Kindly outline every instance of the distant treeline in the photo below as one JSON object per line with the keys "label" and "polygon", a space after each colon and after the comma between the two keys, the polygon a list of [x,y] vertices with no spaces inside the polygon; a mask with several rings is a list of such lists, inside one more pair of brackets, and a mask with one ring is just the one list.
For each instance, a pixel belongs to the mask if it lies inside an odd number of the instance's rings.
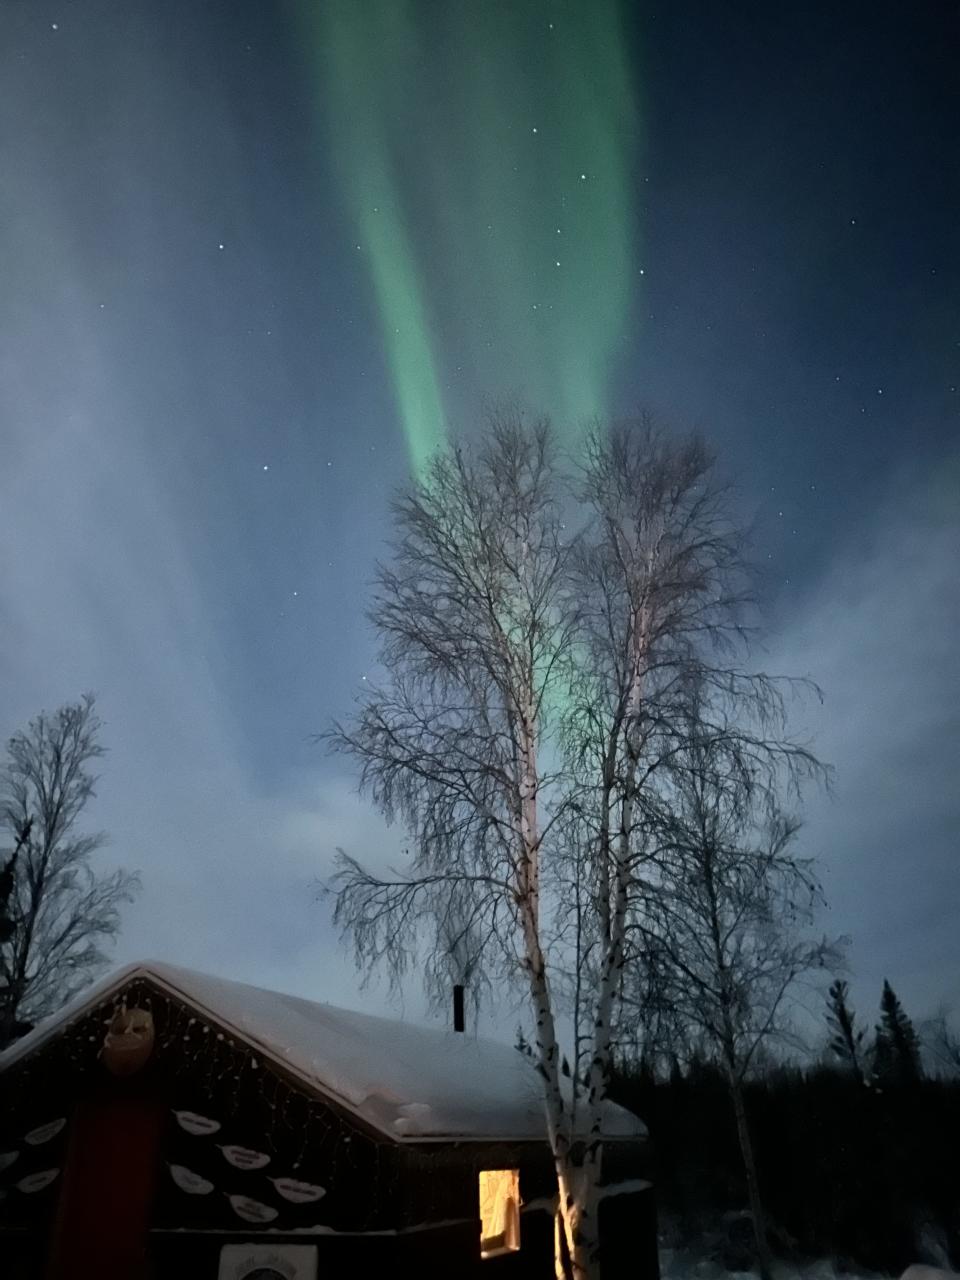
{"label": "distant treeline", "polygon": [[[774,1253],[795,1259],[832,1257],[839,1268],[898,1273],[910,1262],[956,1267],[960,1262],[960,1080],[931,1079],[865,1084],[848,1071],[824,1065],[805,1070],[779,1066],[745,1084],[745,1096]],[[729,1269],[748,1268],[753,1262],[743,1167],[728,1087],[722,1073],[711,1064],[694,1061],[685,1072],[676,1066],[667,1080],[657,1080],[645,1068],[621,1069],[612,1083],[612,1096],[646,1119],[655,1146],[659,1207],[666,1227],[675,1228],[681,1241],[712,1255]]]}

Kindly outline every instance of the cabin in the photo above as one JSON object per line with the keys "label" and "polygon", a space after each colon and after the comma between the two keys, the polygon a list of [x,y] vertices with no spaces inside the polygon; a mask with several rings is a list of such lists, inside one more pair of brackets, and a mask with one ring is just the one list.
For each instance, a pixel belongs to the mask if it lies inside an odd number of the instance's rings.
{"label": "cabin", "polygon": [[[182,1280],[313,1280],[352,1270],[358,1277],[395,1272],[427,1277],[553,1277],[554,1181],[537,1073],[529,1059],[509,1046],[466,1034],[353,1012],[156,962],[129,965],[96,985],[0,1055],[0,1269],[5,1280],[59,1280],[68,1276],[120,1280],[175,1276]],[[656,1228],[647,1133],[639,1119],[611,1102],[604,1113],[604,1160],[600,1222],[602,1275],[657,1280]]]}

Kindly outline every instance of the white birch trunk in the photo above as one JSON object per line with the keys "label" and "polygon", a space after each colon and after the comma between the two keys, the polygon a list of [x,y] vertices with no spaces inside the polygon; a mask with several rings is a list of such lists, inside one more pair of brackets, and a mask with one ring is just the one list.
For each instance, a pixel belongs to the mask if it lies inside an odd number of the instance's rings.
{"label": "white birch trunk", "polygon": [[[537,802],[538,766],[531,700],[521,709],[519,738],[520,860],[518,879],[518,899],[524,942],[524,959],[536,1021],[536,1038],[539,1070],[543,1080],[546,1124],[557,1178],[559,1221],[576,1280],[586,1280],[590,1273],[579,1268],[578,1227],[580,1216],[580,1190],[571,1159],[571,1118],[567,1113],[561,1085],[560,1054],[539,928],[540,833]],[[558,1275],[563,1273],[563,1263],[557,1246],[554,1269]]]}
{"label": "white birch trunk", "polygon": [[[595,1009],[593,1047],[588,1076],[588,1117],[587,1140],[580,1181],[579,1220],[575,1234],[578,1256],[574,1268],[588,1275],[598,1270],[599,1230],[599,1189],[602,1170],[602,1113],[611,1058],[613,1005],[623,960],[624,938],[629,900],[629,873],[636,780],[637,760],[628,745],[628,765],[622,802],[619,846],[615,854],[610,829],[610,805],[606,802],[603,815],[607,825],[601,841],[601,854],[606,865],[612,855],[616,860],[612,905],[608,899],[604,904],[607,943]],[[624,725],[625,738],[629,739],[631,723],[640,714],[644,666],[647,656],[647,618],[642,612],[636,626],[631,679]],[[610,884],[609,870],[602,883]]]}

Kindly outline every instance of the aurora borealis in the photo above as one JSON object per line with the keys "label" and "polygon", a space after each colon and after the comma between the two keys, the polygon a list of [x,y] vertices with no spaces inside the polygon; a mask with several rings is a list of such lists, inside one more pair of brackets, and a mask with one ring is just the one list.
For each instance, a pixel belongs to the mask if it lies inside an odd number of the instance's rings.
{"label": "aurora borealis", "polygon": [[0,48],[0,154],[5,175],[0,223],[0,733],[91,689],[98,694],[107,745],[91,827],[109,832],[103,862],[140,868],[145,888],[125,920],[118,960],[154,955],[254,983],[383,1010],[383,992],[355,992],[353,972],[312,893],[335,848],[390,857],[400,846],[313,741],[375,676],[375,646],[364,614],[374,565],[389,535],[389,500],[443,441],[483,430],[485,399],[514,396],[554,418],[571,453],[583,420],[651,410],[666,424],[703,431],[755,524],[769,669],[812,674],[825,692],[808,732],[837,771],[835,796],[808,810],[804,844],[825,863],[832,931],[854,935],[856,1005],[872,1009],[885,975],[918,1018],[944,1000],[960,1008],[956,883],[958,427],[960,423],[960,164],[956,15],[950,6],[863,0],[709,5],[678,0],[5,0]]}
{"label": "aurora borealis", "polygon": [[610,414],[612,384],[631,312],[642,291],[637,255],[639,229],[634,192],[640,185],[640,107],[619,6],[614,0],[546,6],[457,0],[441,5],[402,0],[342,1],[308,8],[319,83],[317,107],[333,146],[341,196],[357,230],[356,253],[375,296],[384,350],[412,466],[417,472],[452,422],[462,422],[479,399],[514,395],[550,414],[569,442],[588,420]]}

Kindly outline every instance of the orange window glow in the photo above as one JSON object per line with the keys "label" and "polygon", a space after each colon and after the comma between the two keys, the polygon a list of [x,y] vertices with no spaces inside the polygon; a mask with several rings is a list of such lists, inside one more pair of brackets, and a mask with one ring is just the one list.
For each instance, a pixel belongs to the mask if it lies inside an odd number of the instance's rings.
{"label": "orange window glow", "polygon": [[515,1169],[481,1171],[479,1175],[479,1198],[481,1229],[481,1257],[486,1258],[520,1249],[520,1216],[519,1171]]}

